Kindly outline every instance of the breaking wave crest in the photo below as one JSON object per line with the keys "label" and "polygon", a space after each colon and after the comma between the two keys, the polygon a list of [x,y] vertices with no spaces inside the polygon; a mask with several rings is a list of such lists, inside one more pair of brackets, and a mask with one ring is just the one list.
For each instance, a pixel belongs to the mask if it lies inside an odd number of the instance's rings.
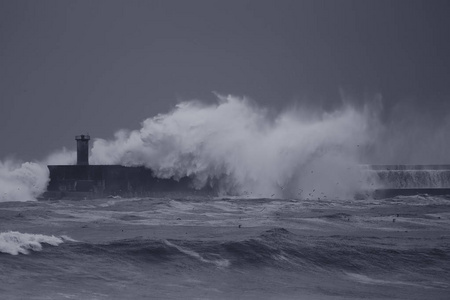
{"label": "breaking wave crest", "polygon": [[67,237],[60,237],[50,236],[38,234],[32,234],[22,233],[15,231],[9,231],[0,233],[0,252],[9,254],[14,255],[23,254],[27,254],[31,251],[41,251],[44,244],[48,244],[53,246],[57,246],[62,243],[66,240],[75,241]]}

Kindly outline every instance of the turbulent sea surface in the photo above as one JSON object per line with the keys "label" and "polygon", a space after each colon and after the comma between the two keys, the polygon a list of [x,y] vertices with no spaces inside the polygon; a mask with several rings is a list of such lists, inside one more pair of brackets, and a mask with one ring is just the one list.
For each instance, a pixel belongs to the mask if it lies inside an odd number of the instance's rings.
{"label": "turbulent sea surface", "polygon": [[450,198],[421,196],[392,198],[380,200],[297,200],[230,198],[198,198],[185,196],[174,198],[72,200],[0,203],[0,299],[450,299]]}

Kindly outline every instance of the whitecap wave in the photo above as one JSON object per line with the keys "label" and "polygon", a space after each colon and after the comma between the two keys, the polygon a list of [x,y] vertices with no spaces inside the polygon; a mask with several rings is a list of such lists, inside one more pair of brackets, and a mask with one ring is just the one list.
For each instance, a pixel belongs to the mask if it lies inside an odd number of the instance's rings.
{"label": "whitecap wave", "polygon": [[39,234],[34,234],[22,233],[15,231],[10,231],[6,232],[0,232],[0,252],[9,254],[13,255],[24,254],[28,254],[30,250],[35,251],[42,251],[42,244],[48,244],[53,246],[57,246],[61,244],[65,241],[76,241],[66,236],[58,237],[54,236],[50,236]]}

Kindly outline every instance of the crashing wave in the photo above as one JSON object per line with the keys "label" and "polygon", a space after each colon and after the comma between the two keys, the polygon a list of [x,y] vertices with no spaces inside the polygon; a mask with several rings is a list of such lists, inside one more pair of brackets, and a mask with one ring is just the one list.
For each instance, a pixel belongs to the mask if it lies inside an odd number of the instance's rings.
{"label": "crashing wave", "polygon": [[28,254],[30,250],[35,251],[42,251],[42,244],[48,244],[53,246],[57,246],[61,244],[65,241],[75,241],[68,237],[64,236],[58,237],[39,234],[34,234],[22,233],[15,231],[9,231],[0,233],[0,252],[9,254],[13,255],[24,254]]}

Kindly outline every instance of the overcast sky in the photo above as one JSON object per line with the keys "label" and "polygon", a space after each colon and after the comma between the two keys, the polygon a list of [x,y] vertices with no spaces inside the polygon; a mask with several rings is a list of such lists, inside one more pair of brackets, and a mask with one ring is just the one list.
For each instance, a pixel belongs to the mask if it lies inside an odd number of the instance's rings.
{"label": "overcast sky", "polygon": [[381,93],[387,108],[401,102],[436,114],[449,113],[450,90],[450,1],[317,1],[242,1],[183,1],[91,1],[38,1],[0,0],[0,133],[3,139],[0,145],[0,159],[10,155],[26,160],[42,158],[47,153],[63,146],[75,148],[74,135],[88,132],[94,137],[108,138],[119,128],[138,129],[141,121],[158,113],[167,111],[180,100],[199,99],[214,100],[213,91],[225,94],[246,95],[262,105],[279,108],[295,102],[310,101],[326,106],[340,100],[339,90],[343,90],[359,99],[368,94]]}

